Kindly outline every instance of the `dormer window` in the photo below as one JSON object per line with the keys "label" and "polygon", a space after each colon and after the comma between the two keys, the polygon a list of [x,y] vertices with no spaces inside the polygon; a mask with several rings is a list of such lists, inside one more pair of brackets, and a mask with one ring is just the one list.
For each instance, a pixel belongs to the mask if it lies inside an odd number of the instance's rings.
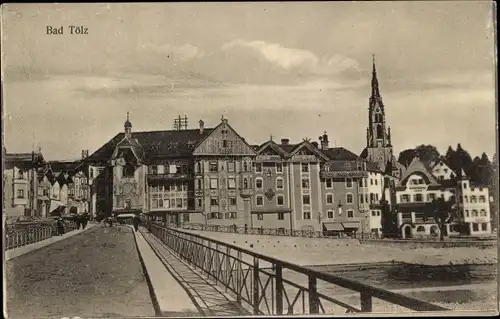
{"label": "dormer window", "polygon": [[17,178],[20,179],[24,179],[24,174],[23,170],[19,169],[17,174]]}

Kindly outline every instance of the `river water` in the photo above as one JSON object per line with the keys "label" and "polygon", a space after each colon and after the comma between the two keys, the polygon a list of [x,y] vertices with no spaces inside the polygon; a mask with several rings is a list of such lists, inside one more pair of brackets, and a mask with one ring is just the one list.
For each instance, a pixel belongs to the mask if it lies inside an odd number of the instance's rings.
{"label": "river water", "polygon": [[[486,308],[496,308],[497,286],[496,282],[497,274],[497,265],[485,265],[449,266],[430,267],[412,266],[396,263],[377,263],[375,264],[340,265],[308,267],[319,271],[326,272],[385,289],[400,293],[433,303],[446,306],[452,309],[473,310],[482,304]],[[318,288],[326,293],[337,295],[348,294],[347,290],[328,284],[318,284]]]}

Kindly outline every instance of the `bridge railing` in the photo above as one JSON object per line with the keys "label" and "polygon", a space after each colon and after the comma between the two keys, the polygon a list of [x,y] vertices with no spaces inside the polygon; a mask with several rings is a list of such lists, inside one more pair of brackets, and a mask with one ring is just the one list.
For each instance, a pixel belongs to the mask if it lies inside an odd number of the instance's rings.
{"label": "bridge railing", "polygon": [[[20,229],[11,227],[6,229],[4,236],[5,244],[5,250],[7,250],[24,246],[48,239],[52,237],[57,233],[56,226],[48,225],[43,226],[38,226],[34,227],[20,228]],[[65,233],[76,229],[76,223],[70,222],[65,225]]]}
{"label": "bridge railing", "polygon": [[[373,298],[381,299],[391,307],[397,306],[416,311],[443,311],[448,309],[423,301],[327,273],[320,272],[244,249],[240,247],[178,229],[169,228],[154,224],[150,226],[152,233],[189,264],[202,270],[207,277],[222,285],[227,292],[231,294],[242,307],[255,315],[314,314],[334,314],[350,312],[373,312]],[[352,299],[346,300],[338,296],[338,291],[344,291],[344,295]]]}
{"label": "bridge railing", "polygon": [[[306,229],[293,230],[285,228],[275,228],[253,227],[244,227],[232,225],[215,225],[196,223],[185,223],[181,228],[193,230],[198,230],[216,232],[233,233],[240,234],[259,235],[282,236],[302,237],[313,238],[344,238],[348,236],[344,234],[329,235],[325,232]],[[355,238],[362,239],[378,239],[379,237],[371,233],[357,233]]]}

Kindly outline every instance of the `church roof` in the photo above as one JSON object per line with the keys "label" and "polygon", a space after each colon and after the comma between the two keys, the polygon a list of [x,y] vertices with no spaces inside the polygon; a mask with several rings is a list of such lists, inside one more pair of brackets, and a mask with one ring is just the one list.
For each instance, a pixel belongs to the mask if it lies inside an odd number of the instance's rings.
{"label": "church roof", "polygon": [[[132,132],[132,142],[128,142],[137,147],[141,147],[144,158],[169,157],[175,157],[191,155],[198,144],[202,142],[213,130],[212,128],[204,128],[202,134],[199,129],[177,130],[151,131],[139,132]],[[109,160],[116,147],[125,137],[124,133],[119,133],[104,145],[88,157],[85,161],[96,161],[100,162]]]}

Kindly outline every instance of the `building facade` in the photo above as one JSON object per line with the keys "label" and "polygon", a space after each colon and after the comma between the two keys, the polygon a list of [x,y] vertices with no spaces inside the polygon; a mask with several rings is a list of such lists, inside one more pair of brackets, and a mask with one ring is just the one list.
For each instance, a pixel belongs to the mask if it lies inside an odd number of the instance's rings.
{"label": "building facade", "polygon": [[449,213],[451,217],[446,226],[445,235],[467,235],[478,236],[491,234],[491,224],[489,208],[489,196],[487,187],[472,184],[469,179],[463,171],[459,173],[455,172],[442,160],[429,166],[424,163],[416,156],[409,166],[396,187],[397,196],[398,226],[401,232],[401,237],[406,238],[438,237],[440,232],[439,226],[432,214],[428,211],[430,203],[436,199],[441,198],[445,201],[450,201],[454,204]]}
{"label": "building facade", "polygon": [[43,166],[44,160],[41,152],[21,153],[10,153],[4,152],[4,167],[3,169],[4,183],[3,187],[4,191],[3,198],[4,212],[8,221],[17,219],[22,216],[39,217],[38,204],[38,178],[37,171],[40,166]]}

